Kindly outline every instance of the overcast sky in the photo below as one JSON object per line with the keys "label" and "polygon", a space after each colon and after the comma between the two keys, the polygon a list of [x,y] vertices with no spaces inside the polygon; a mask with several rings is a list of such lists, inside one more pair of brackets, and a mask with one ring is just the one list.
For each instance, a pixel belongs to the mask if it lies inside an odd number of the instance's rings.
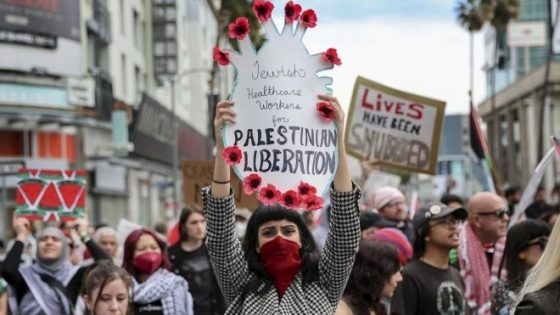
{"label": "overcast sky", "polygon": [[[334,93],[344,103],[349,104],[355,78],[359,75],[392,87],[447,102],[446,113],[468,113],[469,57],[469,40],[468,33],[460,27],[455,18],[456,1],[434,0],[301,0],[295,2],[300,3],[304,9],[314,9],[318,17],[318,27],[307,31],[304,41],[312,54],[323,51],[330,47],[336,48],[344,64],[327,73],[334,78]],[[475,102],[484,98],[484,78],[482,68],[483,58],[482,35],[477,35],[475,41]],[[282,14],[286,0],[273,0],[276,18]],[[275,19],[280,24],[282,19]]]}

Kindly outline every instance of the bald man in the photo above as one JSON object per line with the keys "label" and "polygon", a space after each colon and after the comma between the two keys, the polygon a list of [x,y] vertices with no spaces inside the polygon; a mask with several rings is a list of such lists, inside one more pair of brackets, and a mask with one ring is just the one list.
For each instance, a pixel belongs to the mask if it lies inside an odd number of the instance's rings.
{"label": "bald man", "polygon": [[460,234],[459,259],[460,270],[465,284],[465,293],[469,306],[479,315],[490,315],[490,303],[491,299],[490,286],[500,277],[505,278],[505,274],[499,274],[500,265],[502,260],[506,234],[509,219],[507,205],[501,197],[494,193],[486,192],[481,192],[472,196],[469,201],[467,207],[469,214],[468,220]]}

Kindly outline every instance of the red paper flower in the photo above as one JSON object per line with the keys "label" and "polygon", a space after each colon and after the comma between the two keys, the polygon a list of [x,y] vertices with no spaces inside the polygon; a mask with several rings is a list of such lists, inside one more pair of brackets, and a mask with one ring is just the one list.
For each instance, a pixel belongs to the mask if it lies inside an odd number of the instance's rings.
{"label": "red paper flower", "polygon": [[333,48],[329,48],[327,51],[322,54],[322,57],[325,62],[330,63],[334,65],[341,65],[342,63],[340,58],[338,57],[337,50]]}
{"label": "red paper flower", "polygon": [[256,191],[257,191],[260,186],[262,182],[261,178],[258,174],[254,173],[249,175],[243,179],[243,183],[244,193],[248,195],[252,194]]}
{"label": "red paper flower", "polygon": [[265,205],[272,205],[278,202],[280,199],[282,195],[280,191],[273,185],[272,184],[268,184],[267,186],[260,189],[259,192],[258,199]]}
{"label": "red paper flower", "polygon": [[216,46],[213,50],[213,58],[219,65],[226,66],[230,64],[229,53],[225,51],[223,51],[217,47]]}
{"label": "red paper flower", "polygon": [[233,39],[234,38],[239,39],[237,40],[242,40],[246,37],[250,30],[250,25],[248,19],[245,17],[238,17],[234,23],[229,24],[229,31],[228,36]]}
{"label": "red paper flower", "polygon": [[293,190],[289,190],[282,195],[280,203],[285,207],[289,209],[296,209],[300,206],[301,202],[301,198],[297,192]]}
{"label": "red paper flower", "polygon": [[272,10],[274,9],[274,5],[269,1],[260,0],[256,0],[253,5],[253,11],[261,23],[266,23],[271,17]]}
{"label": "red paper flower", "polygon": [[222,153],[223,158],[227,165],[239,164],[242,158],[242,152],[239,148],[238,146],[234,145],[235,146],[230,146],[224,149]]}
{"label": "red paper flower", "polygon": [[322,208],[323,206],[323,198],[320,197],[316,195],[310,195],[303,199],[301,203],[301,207],[305,210],[310,211],[314,211]]}
{"label": "red paper flower", "polygon": [[285,9],[285,19],[286,23],[290,24],[299,19],[302,9],[301,5],[297,4],[294,4],[293,1],[290,1],[286,4]]}
{"label": "red paper flower", "polygon": [[306,27],[311,28],[315,27],[317,24],[317,17],[315,13],[312,9],[308,9],[302,13],[301,18],[300,18],[303,23]]}
{"label": "red paper flower", "polygon": [[319,113],[326,121],[332,121],[334,118],[335,114],[335,110],[333,106],[330,103],[326,102],[318,102],[316,106]]}
{"label": "red paper flower", "polygon": [[315,187],[305,182],[301,181],[299,186],[298,187],[298,192],[301,198],[302,197],[303,198],[307,196],[316,194],[316,190],[317,191]]}

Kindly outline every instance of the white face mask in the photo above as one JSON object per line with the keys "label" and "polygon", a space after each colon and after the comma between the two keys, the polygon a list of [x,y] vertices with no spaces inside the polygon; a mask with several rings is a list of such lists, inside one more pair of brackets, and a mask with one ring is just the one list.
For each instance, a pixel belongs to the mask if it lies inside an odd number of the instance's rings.
{"label": "white face mask", "polygon": [[237,222],[236,221],[235,226],[236,233],[239,238],[243,238],[245,235],[247,227],[247,223]]}

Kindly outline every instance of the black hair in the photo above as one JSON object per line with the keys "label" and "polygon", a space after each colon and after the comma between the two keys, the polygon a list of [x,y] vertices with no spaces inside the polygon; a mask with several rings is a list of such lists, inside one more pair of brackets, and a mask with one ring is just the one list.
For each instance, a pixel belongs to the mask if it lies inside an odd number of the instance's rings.
{"label": "black hair", "polygon": [[205,215],[203,211],[198,205],[194,204],[190,204],[185,206],[181,212],[178,225],[180,234],[180,241],[186,241],[188,238],[188,234],[186,229],[185,226],[188,219],[193,213],[197,213],[205,217]]}
{"label": "black hair", "polygon": [[454,202],[464,205],[464,201],[460,196],[452,194],[446,194],[441,197],[440,202],[448,206],[450,204],[448,203]]}
{"label": "black hair", "polygon": [[550,235],[550,227],[546,223],[539,220],[532,219],[528,219],[512,226],[507,232],[506,241],[504,252],[504,260],[507,271],[507,276],[510,287],[516,292],[522,285],[525,279],[527,270],[518,256],[519,253],[526,248],[527,244],[533,239]]}
{"label": "black hair", "polygon": [[372,310],[379,315],[386,315],[387,313],[385,308],[381,302],[381,294],[385,285],[391,278],[394,274],[398,272],[401,266],[398,256],[398,252],[395,246],[391,244],[379,241],[367,240],[363,240],[360,244],[359,250],[356,256],[348,282],[344,292],[345,300],[350,304],[354,315],[370,315]]}
{"label": "black hair", "polygon": [[416,230],[415,228],[415,235],[413,245],[413,258],[415,259],[419,259],[424,255],[426,248],[426,244],[425,240],[426,236],[428,236],[430,232],[430,229],[429,220],[425,220]]}
{"label": "black hair", "polygon": [[506,189],[504,194],[505,198],[507,198],[521,191],[521,188],[518,186],[512,186]]}
{"label": "black hair", "polygon": [[301,246],[300,248],[302,283],[307,284],[318,280],[318,262],[319,254],[314,240],[310,231],[305,224],[298,212],[288,209],[276,204],[271,206],[259,205],[249,220],[243,242],[243,249],[248,265],[249,271],[253,272],[256,276],[251,280],[244,293],[253,292],[260,296],[264,295],[274,284],[273,278],[265,269],[260,260],[260,255],[257,251],[258,245],[258,231],[260,226],[270,221],[287,220],[295,224],[299,231]]}

